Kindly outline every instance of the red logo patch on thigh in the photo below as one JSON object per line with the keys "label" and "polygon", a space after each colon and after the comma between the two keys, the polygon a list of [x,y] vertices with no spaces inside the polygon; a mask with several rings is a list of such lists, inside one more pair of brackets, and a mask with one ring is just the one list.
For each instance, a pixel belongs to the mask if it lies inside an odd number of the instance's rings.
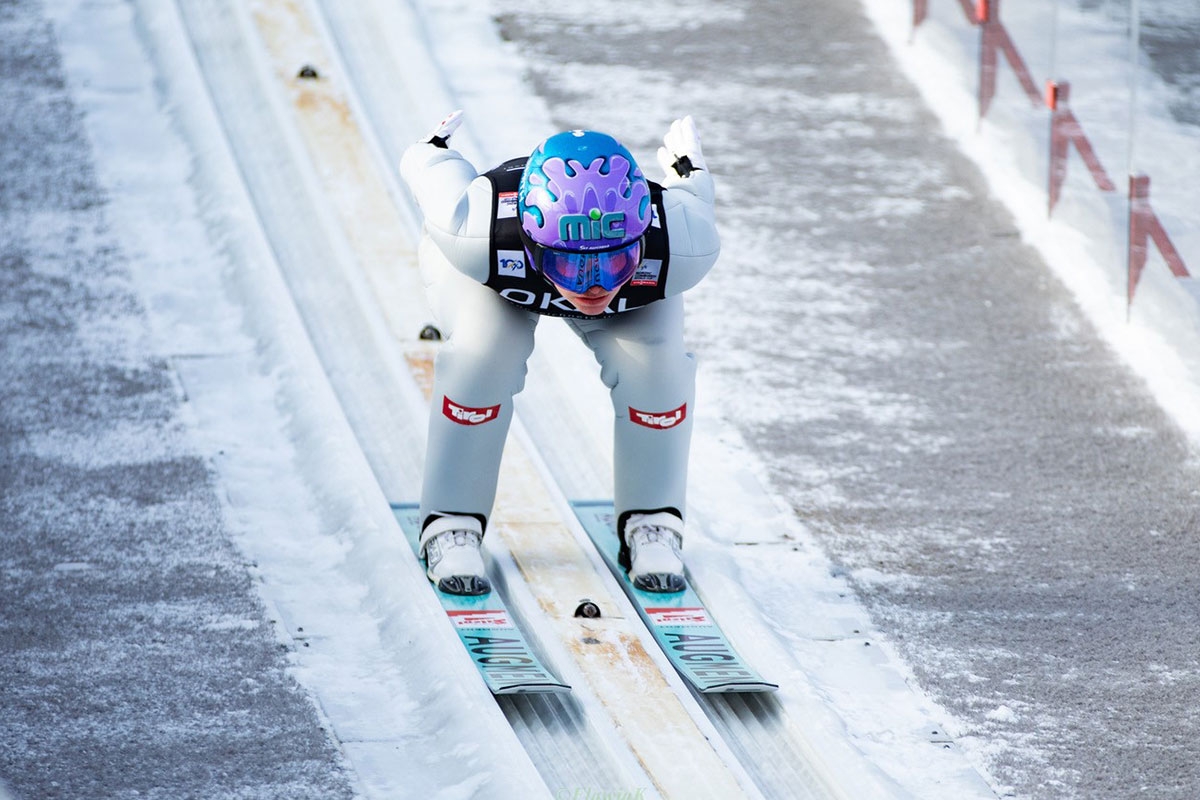
{"label": "red logo patch on thigh", "polygon": [[498,417],[501,406],[497,405],[484,408],[472,408],[452,402],[449,398],[444,396],[443,401],[443,414],[449,419],[459,424],[466,425],[479,425],[493,420]]}
{"label": "red logo patch on thigh", "polygon": [[664,430],[674,427],[682,422],[687,417],[686,403],[676,409],[663,412],[644,412],[629,406],[629,414],[630,420],[637,424],[653,429]]}

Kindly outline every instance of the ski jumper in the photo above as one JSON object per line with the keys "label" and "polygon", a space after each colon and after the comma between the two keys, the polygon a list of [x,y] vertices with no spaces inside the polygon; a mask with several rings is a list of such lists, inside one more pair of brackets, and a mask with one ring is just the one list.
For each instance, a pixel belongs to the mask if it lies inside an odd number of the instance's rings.
{"label": "ski jumper", "polygon": [[698,170],[685,178],[670,176],[662,186],[651,185],[655,219],[647,232],[643,264],[600,316],[586,316],[577,310],[529,264],[517,232],[517,186],[525,159],[512,160],[481,176],[457,151],[419,142],[408,148],[401,161],[401,173],[426,218],[418,258],[435,318],[446,339],[437,356],[421,504],[423,525],[434,514],[469,514],[486,521],[492,512],[503,449],[513,411],[513,396],[522,389],[539,317],[561,316],[598,358],[602,381],[610,390],[614,411],[614,503],[623,521],[629,513],[667,509],[684,516],[688,456],[694,410],[695,362],[683,343],[683,292],[696,284],[718,259],[719,241],[713,218],[713,184],[709,172]]}

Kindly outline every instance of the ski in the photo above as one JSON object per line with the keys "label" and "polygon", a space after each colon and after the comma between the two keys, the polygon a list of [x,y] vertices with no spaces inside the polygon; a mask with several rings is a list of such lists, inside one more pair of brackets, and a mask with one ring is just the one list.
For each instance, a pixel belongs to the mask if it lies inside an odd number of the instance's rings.
{"label": "ski", "polygon": [[669,594],[647,592],[634,587],[625,570],[618,562],[619,542],[616,530],[616,514],[611,500],[577,500],[570,503],[578,519],[603,556],[605,562],[639,612],[641,617],[675,668],[688,683],[701,693],[744,692],[766,692],[778,690],[778,685],[764,680],[735,650],[689,583],[683,591]]}
{"label": "ski", "polygon": [[[495,695],[571,692],[571,687],[561,682],[542,663],[531,647],[527,637],[516,623],[498,591],[481,596],[461,596],[445,593],[431,583],[430,587],[438,597],[465,648],[491,691]],[[392,503],[392,510],[415,554],[419,557],[420,520],[416,503],[400,504]]]}

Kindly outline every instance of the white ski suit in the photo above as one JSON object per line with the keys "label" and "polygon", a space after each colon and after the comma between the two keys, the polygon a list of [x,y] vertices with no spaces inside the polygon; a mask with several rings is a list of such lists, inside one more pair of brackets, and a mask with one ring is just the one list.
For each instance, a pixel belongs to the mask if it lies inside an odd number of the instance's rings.
{"label": "white ski suit", "polygon": [[[572,308],[547,282],[536,285],[548,295],[539,302],[531,302],[532,292],[502,295],[485,285],[493,271],[494,184],[456,151],[423,142],[412,145],[402,156],[401,173],[424,214],[424,234],[419,251],[420,265],[435,318],[446,339],[437,357],[421,505],[423,525],[434,513],[469,514],[488,520],[494,501],[502,452],[513,410],[512,397],[522,389],[539,316]],[[720,249],[713,216],[713,183],[709,172],[698,170],[685,178],[670,176],[663,184],[662,200],[670,254],[661,299],[631,310],[565,320],[591,349],[601,366],[601,380],[611,391],[615,417],[614,505],[623,522],[630,512],[670,509],[683,518],[694,400],[695,364],[683,341],[683,292],[696,284],[715,263]],[[537,308],[553,298],[549,311]]]}

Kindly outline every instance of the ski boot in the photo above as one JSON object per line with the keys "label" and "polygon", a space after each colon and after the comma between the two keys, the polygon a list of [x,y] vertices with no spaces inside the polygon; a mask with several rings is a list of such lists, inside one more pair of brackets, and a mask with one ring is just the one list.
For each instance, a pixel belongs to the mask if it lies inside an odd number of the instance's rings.
{"label": "ski boot", "polygon": [[683,591],[686,587],[681,556],[683,520],[668,511],[650,514],[632,514],[625,526],[625,538],[629,548],[631,566],[628,573],[631,581],[636,588],[646,591],[660,593],[673,593]]}
{"label": "ski boot", "polygon": [[443,592],[456,595],[486,595],[492,590],[486,574],[480,549],[483,534],[480,520],[470,516],[444,516],[435,519],[423,530],[420,539],[420,551],[425,558],[428,578]]}

